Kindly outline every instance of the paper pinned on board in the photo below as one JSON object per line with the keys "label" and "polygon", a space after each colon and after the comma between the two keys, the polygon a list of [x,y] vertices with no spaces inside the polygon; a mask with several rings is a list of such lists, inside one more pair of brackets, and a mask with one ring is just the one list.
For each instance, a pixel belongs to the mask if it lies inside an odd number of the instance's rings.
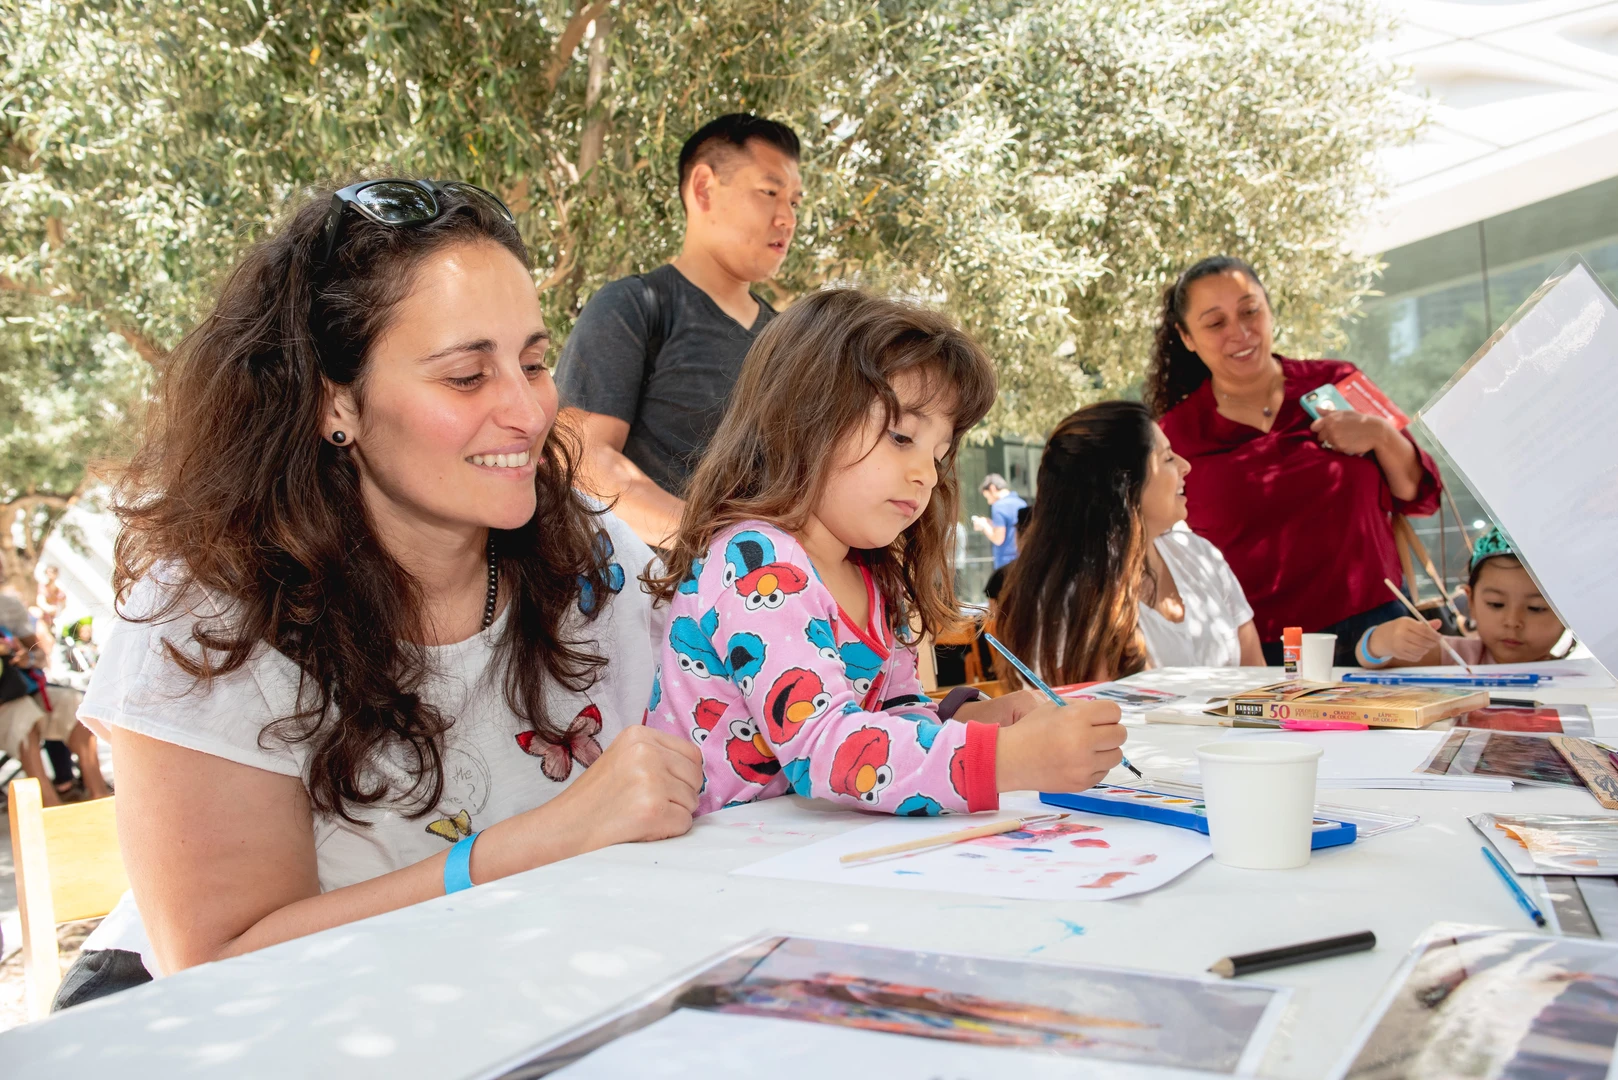
{"label": "paper pinned on board", "polygon": [[1420,423],[1440,445],[1497,524],[1506,532],[1552,606],[1609,671],[1618,670],[1618,575],[1612,572],[1612,552],[1618,549],[1618,428],[1611,416],[1614,358],[1618,356],[1618,301],[1582,259],[1574,255],[1534,293],[1419,414]]}
{"label": "paper pinned on board", "polygon": [[[1073,812],[1063,820],[894,858],[853,865],[840,864],[841,856],[961,828],[962,817],[893,818],[831,837],[735,870],[735,874],[835,884],[1040,900],[1105,900],[1142,893],[1169,883],[1212,853],[1208,838],[1200,833],[1139,820]],[[1052,808],[1029,799],[1004,799],[1001,817],[1051,813]]]}

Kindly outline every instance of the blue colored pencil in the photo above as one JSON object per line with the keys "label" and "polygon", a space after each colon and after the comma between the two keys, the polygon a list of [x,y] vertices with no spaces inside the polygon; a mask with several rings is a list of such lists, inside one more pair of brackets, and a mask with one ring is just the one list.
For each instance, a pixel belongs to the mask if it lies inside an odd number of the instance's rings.
{"label": "blue colored pencil", "polygon": [[[1056,693],[991,634],[985,631],[982,636],[999,654],[1015,667],[1021,677],[1033,687],[1042,692],[1060,707],[1070,704]],[[1120,763],[1138,778],[1143,778],[1143,774],[1124,755]]]}
{"label": "blue colored pencil", "polygon": [[1518,904],[1537,926],[1542,928],[1546,926],[1546,919],[1517,881],[1510,870],[1487,845],[1480,849],[1491,866],[1512,893]]}

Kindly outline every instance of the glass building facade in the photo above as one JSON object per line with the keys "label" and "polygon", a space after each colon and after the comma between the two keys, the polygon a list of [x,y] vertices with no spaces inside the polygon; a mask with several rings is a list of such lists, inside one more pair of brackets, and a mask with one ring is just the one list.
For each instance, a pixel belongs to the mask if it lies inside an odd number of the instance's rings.
{"label": "glass building facade", "polygon": [[[1412,417],[1570,254],[1580,254],[1608,286],[1618,290],[1618,177],[1385,252],[1379,295],[1367,299],[1363,316],[1347,327],[1350,342],[1343,355],[1363,369]],[[1442,516],[1413,522],[1450,586],[1465,579],[1469,552],[1450,506],[1446,505]],[[1439,450],[1424,443],[1438,460],[1466,535],[1474,539],[1485,514]]]}

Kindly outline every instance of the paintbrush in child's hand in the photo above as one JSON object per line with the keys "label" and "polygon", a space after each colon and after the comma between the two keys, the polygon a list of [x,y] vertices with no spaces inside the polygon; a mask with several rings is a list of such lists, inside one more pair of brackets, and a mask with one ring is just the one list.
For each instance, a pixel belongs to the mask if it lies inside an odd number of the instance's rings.
{"label": "paintbrush in child's hand", "polygon": [[[1050,700],[1059,706],[1065,706],[1071,703],[1059,695],[1040,679],[1019,659],[991,634],[984,630],[982,636],[999,654],[1012,664],[1025,681],[1032,687],[1048,696]],[[1121,764],[1138,778],[1143,779],[1143,774],[1126,757],[1121,755]]]}
{"label": "paintbrush in child's hand", "polygon": [[[1428,621],[1403,592],[1389,579],[1385,578],[1384,583],[1399,601],[1407,608],[1414,618],[1424,624]],[[1440,646],[1470,675],[1474,673],[1471,667],[1448,642],[1442,633],[1438,634]]]}

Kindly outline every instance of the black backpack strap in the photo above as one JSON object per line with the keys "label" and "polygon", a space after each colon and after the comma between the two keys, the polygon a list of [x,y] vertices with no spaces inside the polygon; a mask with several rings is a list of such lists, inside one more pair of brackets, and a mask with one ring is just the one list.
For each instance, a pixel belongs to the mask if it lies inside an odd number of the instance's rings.
{"label": "black backpack strap", "polygon": [[649,383],[658,358],[665,343],[672,333],[673,307],[673,298],[670,291],[660,278],[650,273],[635,276],[640,286],[641,301],[647,320],[649,331],[646,343],[643,369],[642,394]]}

